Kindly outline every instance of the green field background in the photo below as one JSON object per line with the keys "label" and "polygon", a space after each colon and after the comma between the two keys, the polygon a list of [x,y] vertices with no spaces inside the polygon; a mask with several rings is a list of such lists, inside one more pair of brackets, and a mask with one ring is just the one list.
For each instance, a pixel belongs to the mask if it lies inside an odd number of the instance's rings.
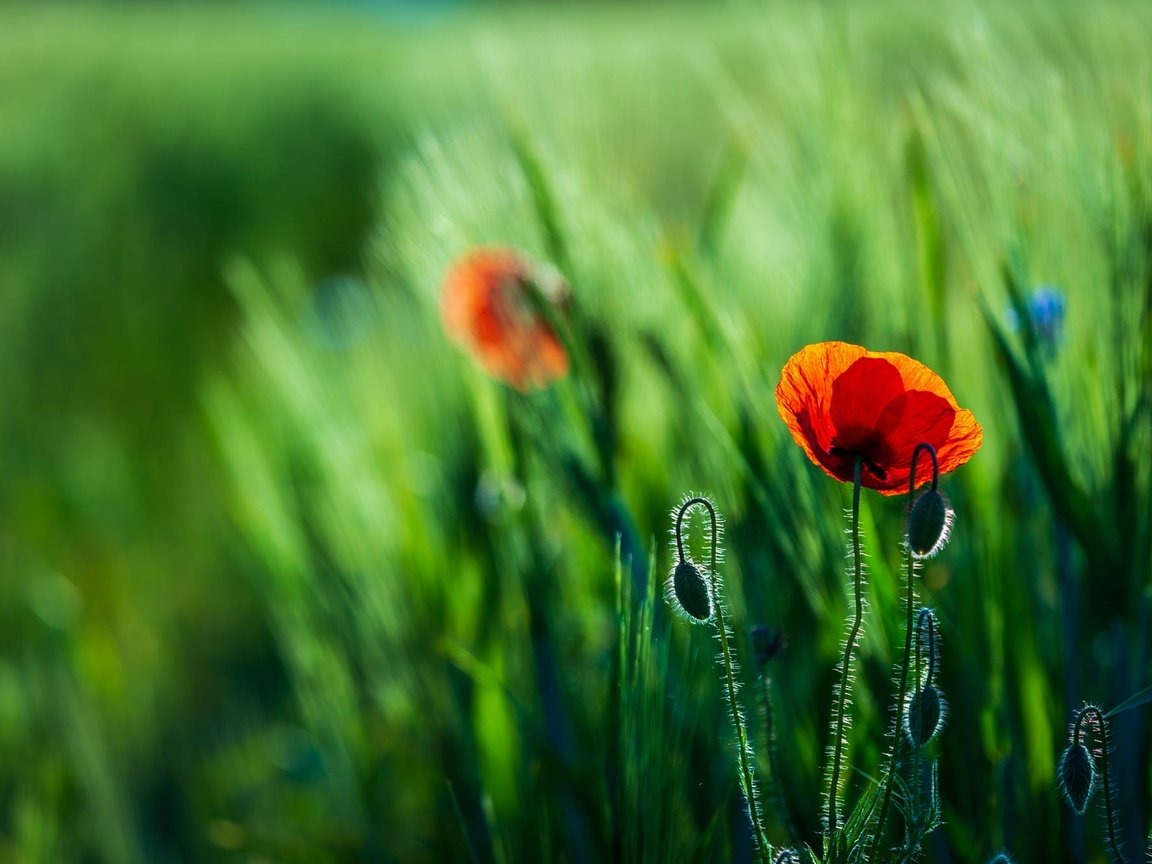
{"label": "green field background", "polygon": [[[769,664],[778,760],[769,837],[818,844],[820,787],[832,682],[846,612],[843,515],[852,491],[811,466],[780,421],[773,393],[784,361],[804,344],[833,338],[912,355],[938,371],[984,427],[984,447],[942,484],[958,512],[952,544],[926,568],[919,593],[939,614],[948,725],[936,746],[944,817],[924,860],[981,863],[1004,848],[1019,862],[1106,861],[1098,808],[1077,818],[1057,795],[1055,768],[1073,711],[1087,699],[1109,710],[1148,686],[1152,551],[1152,8],[1141,3],[976,4],[949,2],[640,4],[0,5],[0,862],[752,861],[710,636],[671,617],[661,599],[671,508],[689,491],[713,494],[727,520],[725,578],[763,777],[768,774],[748,632],[758,624],[782,630],[786,650]],[[555,264],[572,285],[574,371],[554,387],[523,395],[487,377],[442,334],[436,303],[445,271],[464,251],[494,243]],[[902,500],[863,493],[870,604],[855,695],[850,803],[879,775],[899,644]],[[1152,821],[1152,727],[1144,704],[1113,716],[1116,797],[1132,862],[1140,859]],[[1067,309],[1056,336],[1027,326],[1030,291],[1054,285]]]}

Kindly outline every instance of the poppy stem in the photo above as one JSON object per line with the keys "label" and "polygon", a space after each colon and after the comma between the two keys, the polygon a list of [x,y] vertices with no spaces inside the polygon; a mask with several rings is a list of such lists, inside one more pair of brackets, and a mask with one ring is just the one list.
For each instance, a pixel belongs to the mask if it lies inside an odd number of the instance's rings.
{"label": "poppy stem", "polygon": [[[922,651],[927,657],[928,666],[924,680],[924,686],[929,686],[933,684],[936,674],[936,666],[938,653],[935,630],[935,618],[930,609],[926,607],[919,613],[916,637],[918,645],[918,651]],[[919,644],[922,637],[924,641],[924,648]]]}
{"label": "poppy stem", "polygon": [[921,442],[914,448],[911,464],[911,469],[909,479],[909,505],[911,505],[916,486],[916,471],[920,454],[925,451],[930,457],[932,468],[931,491],[937,491],[939,475],[939,467],[937,454],[935,448],[926,442]]}
{"label": "poppy stem", "polygon": [[752,754],[750,740],[737,699],[737,687],[735,676],[737,665],[733,655],[718,575],[718,553],[720,541],[720,520],[714,505],[709,498],[695,497],[685,501],[677,512],[675,534],[679,562],[685,561],[682,528],[683,518],[691,508],[698,506],[706,508],[711,521],[709,578],[711,583],[716,627],[721,648],[719,660],[722,666],[729,713],[736,732],[741,786],[752,823],[758,855],[763,864],[769,864],[771,849],[763,828],[752,770]]}
{"label": "poppy stem", "polygon": [[893,735],[893,743],[888,755],[888,764],[883,775],[884,791],[872,845],[868,860],[873,860],[876,845],[881,842],[891,802],[893,780],[892,775],[895,769],[896,751],[900,744],[900,722],[905,706],[910,656],[912,652],[913,608],[915,603],[914,588],[914,571],[915,561],[909,547],[905,549],[905,571],[907,586],[905,601],[907,616],[905,628],[905,641],[899,686],[896,696],[896,717]]}
{"label": "poppy stem", "polygon": [[771,678],[763,667],[760,673],[761,718],[763,723],[763,736],[768,772],[767,787],[776,820],[784,829],[789,840],[794,844],[799,835],[793,822],[780,781],[779,759],[776,746],[776,731]]}
{"label": "poppy stem", "polygon": [[[909,797],[909,810],[910,820],[913,825],[917,822],[922,793],[921,767],[920,756],[922,747],[913,740],[912,748],[912,785]],[[913,692],[918,691],[923,685],[921,631],[917,626],[914,636],[914,646],[913,650],[914,664],[914,671]],[[901,718],[902,725],[906,719],[910,728],[913,721],[911,714],[909,702],[902,699],[901,710],[907,714]],[[923,724],[921,719],[916,725]]]}
{"label": "poppy stem", "polygon": [[839,828],[840,785],[843,761],[846,747],[845,730],[848,693],[851,676],[852,653],[858,641],[863,615],[863,579],[862,556],[859,533],[859,516],[863,457],[857,456],[855,460],[851,520],[851,540],[853,559],[854,612],[845,646],[839,683],[836,693],[835,715],[833,729],[833,760],[828,793],[826,830],[830,842],[834,832]]}
{"label": "poppy stem", "polygon": [[[892,748],[888,756],[888,764],[883,776],[884,793],[868,859],[873,861],[876,845],[881,842],[891,801],[896,752],[900,744],[900,726],[905,706],[910,657],[912,652],[913,612],[915,605],[915,561],[910,544],[905,543],[906,608],[905,641],[899,687],[896,696],[896,716]],[[932,491],[937,487],[939,472],[935,449],[929,444],[922,442],[913,451],[909,483],[908,507],[910,511],[914,501],[918,460],[922,452],[927,452],[931,459],[933,468]]]}

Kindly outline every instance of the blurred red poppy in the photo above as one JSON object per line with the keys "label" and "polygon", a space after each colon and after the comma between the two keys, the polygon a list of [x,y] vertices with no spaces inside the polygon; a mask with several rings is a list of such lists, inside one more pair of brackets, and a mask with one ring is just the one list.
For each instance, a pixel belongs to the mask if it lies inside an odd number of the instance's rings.
{"label": "blurred red poppy", "polygon": [[470,251],[455,262],[445,278],[440,304],[442,322],[450,338],[467,351],[484,371],[522,391],[543,387],[566,375],[569,363],[565,348],[539,309],[539,302],[560,304],[564,290],[563,280],[549,267],[537,264],[512,250],[496,247],[485,247]]}
{"label": "blurred red poppy", "polygon": [[[941,474],[952,470],[967,461],[982,443],[982,430],[970,411],[960,408],[943,380],[920,362],[895,352],[871,352],[860,346],[839,342],[824,342],[807,346],[788,359],[776,390],[777,406],[795,441],[815,463],[837,480],[853,482],[856,457],[862,458],[861,484],[891,496],[908,490],[913,452],[918,443],[929,443],[936,451]],[[917,485],[932,479],[931,461],[925,458],[917,462]]]}

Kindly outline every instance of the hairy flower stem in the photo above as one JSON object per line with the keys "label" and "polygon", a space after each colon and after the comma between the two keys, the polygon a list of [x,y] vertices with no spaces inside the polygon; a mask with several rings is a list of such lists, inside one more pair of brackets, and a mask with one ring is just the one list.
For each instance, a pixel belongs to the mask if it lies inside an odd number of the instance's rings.
{"label": "hairy flower stem", "polygon": [[912,651],[913,609],[915,604],[914,589],[914,560],[910,549],[906,549],[905,562],[907,585],[906,602],[905,642],[896,705],[896,724],[893,731],[894,740],[888,756],[888,764],[883,776],[884,790],[875,831],[872,838],[872,845],[867,860],[873,860],[877,844],[881,843],[891,802],[896,753],[900,743],[900,714],[904,709],[909,672],[909,662]]}
{"label": "hairy flower stem", "polygon": [[1094,718],[1093,726],[1098,730],[1102,768],[1102,776],[1107,838],[1112,854],[1119,864],[1126,864],[1126,860],[1121,850],[1117,834],[1116,817],[1109,768],[1109,751],[1108,730],[1105,717],[1096,706],[1088,706],[1081,711],[1074,728],[1073,745],[1080,745],[1083,726],[1086,718],[1090,715]]}
{"label": "hairy flower stem", "polygon": [[[896,753],[900,742],[900,731],[901,714],[904,710],[909,672],[909,663],[912,651],[913,611],[915,604],[915,561],[910,544],[905,543],[905,570],[907,579],[905,637],[901,674],[896,703],[896,723],[893,733],[893,744],[888,759],[888,765],[883,777],[884,791],[876,827],[867,860],[873,860],[876,847],[882,840],[891,800]],[[910,511],[914,500],[916,470],[920,453],[924,450],[931,456],[933,467],[932,489],[935,490],[938,482],[938,465],[934,448],[924,442],[914,448],[909,485],[908,507]]]}
{"label": "hairy flower stem", "polygon": [[[920,746],[913,742],[912,749],[912,786],[909,803],[909,811],[912,823],[916,823],[922,793],[921,782]],[[915,635],[913,652],[914,658],[914,688],[919,689],[923,682],[921,666],[922,655],[921,650],[921,635],[918,630]],[[911,706],[902,706],[902,710],[909,711]]]}
{"label": "hairy flower stem", "polygon": [[791,818],[786,800],[779,780],[780,776],[779,762],[776,745],[775,716],[771,691],[772,687],[771,678],[763,672],[760,679],[768,778],[769,797],[775,810],[775,817],[783,827],[790,841],[794,843],[799,835]]}
{"label": "hairy flower stem", "polygon": [[840,778],[845,746],[845,721],[852,655],[858,637],[863,615],[862,576],[862,557],[859,533],[859,517],[861,485],[862,457],[857,456],[855,461],[851,521],[851,541],[853,554],[854,582],[854,614],[846,642],[835,709],[834,729],[833,760],[829,789],[827,821],[827,829],[829,841],[839,826]]}
{"label": "hairy flower stem", "polygon": [[737,686],[735,678],[735,663],[725,619],[721,588],[717,574],[719,535],[719,519],[714,506],[708,498],[696,497],[687,500],[681,506],[677,514],[675,535],[680,561],[684,560],[682,521],[688,510],[695,506],[702,506],[708,511],[711,522],[710,564],[709,575],[714,599],[715,621],[721,647],[721,656],[729,713],[737,736],[740,783],[748,808],[753,827],[759,857],[763,864],[769,864],[771,852],[762,824],[751,767],[749,737],[737,700]]}

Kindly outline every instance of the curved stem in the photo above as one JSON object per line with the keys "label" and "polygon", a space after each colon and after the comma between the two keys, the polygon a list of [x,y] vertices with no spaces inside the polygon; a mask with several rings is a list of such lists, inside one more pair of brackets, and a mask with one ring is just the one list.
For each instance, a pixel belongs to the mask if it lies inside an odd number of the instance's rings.
{"label": "curved stem", "polygon": [[[677,512],[674,534],[679,564],[685,561],[682,525],[686,513],[694,506],[700,505],[708,508],[714,526],[717,520],[711,503],[708,499],[700,497],[694,497],[683,502]],[[713,562],[715,562],[715,551],[716,539],[714,535],[712,539],[713,555]]]}
{"label": "curved stem", "polygon": [[768,864],[771,852],[761,821],[750,761],[750,750],[749,739],[739,707],[736,694],[735,667],[724,614],[719,580],[717,574],[719,535],[719,518],[712,502],[705,497],[693,497],[682,504],[677,514],[675,533],[678,555],[684,560],[682,521],[688,510],[695,506],[702,506],[708,511],[711,522],[710,577],[713,592],[716,622],[721,648],[721,654],[729,713],[737,734],[740,781],[753,825],[757,848],[762,861]]}
{"label": "curved stem", "polygon": [[854,614],[845,646],[835,710],[833,763],[830,781],[827,820],[827,830],[830,838],[839,825],[839,786],[844,747],[845,716],[852,655],[862,622],[863,610],[862,583],[862,559],[859,532],[859,508],[861,485],[862,458],[858,455],[855,460],[851,520],[851,539],[854,565]]}
{"label": "curved stem", "polygon": [[776,746],[776,738],[774,709],[771,691],[772,687],[771,679],[765,672],[761,672],[760,678],[762,697],[765,742],[768,773],[768,788],[776,818],[783,827],[790,841],[795,844],[799,836],[790,814],[787,801],[781,788],[779,762]]}
{"label": "curved stem", "polygon": [[1122,853],[1117,835],[1116,817],[1109,771],[1109,748],[1107,722],[1104,716],[1096,706],[1087,706],[1080,712],[1074,728],[1073,741],[1074,745],[1080,745],[1082,729],[1085,719],[1091,714],[1094,718],[1094,728],[1098,731],[1101,749],[1102,777],[1106,819],[1106,829],[1109,845],[1115,859],[1122,864],[1126,864],[1126,860]]}
{"label": "curved stem", "polygon": [[928,452],[932,465],[931,491],[936,491],[938,485],[939,473],[938,458],[934,447],[926,442],[920,442],[914,449],[912,457],[909,484],[909,503],[911,504],[912,497],[915,491],[916,481],[916,471],[920,452]]}

